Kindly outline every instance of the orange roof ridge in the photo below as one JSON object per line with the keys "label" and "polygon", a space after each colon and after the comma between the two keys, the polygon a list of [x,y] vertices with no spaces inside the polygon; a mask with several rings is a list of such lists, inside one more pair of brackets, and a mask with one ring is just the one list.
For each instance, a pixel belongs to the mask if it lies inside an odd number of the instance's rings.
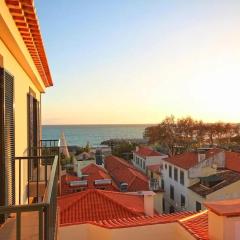
{"label": "orange roof ridge", "polygon": [[80,222],[70,223],[61,224],[62,226],[66,226],[80,224],[85,224],[87,223],[101,227],[110,229],[125,228],[133,227],[150,225],[163,224],[175,222],[177,222],[181,219],[193,215],[193,213],[186,211],[187,212],[182,212],[177,214],[175,213],[172,214],[156,215],[152,217],[150,216],[142,216],[144,215],[132,217],[115,218],[106,220],[90,221],[84,221]]}
{"label": "orange roof ridge", "polygon": [[199,213],[197,213],[191,216],[189,216],[183,219],[178,220],[178,223],[188,231],[192,236],[198,240],[209,240],[208,233],[208,210],[206,210]]}

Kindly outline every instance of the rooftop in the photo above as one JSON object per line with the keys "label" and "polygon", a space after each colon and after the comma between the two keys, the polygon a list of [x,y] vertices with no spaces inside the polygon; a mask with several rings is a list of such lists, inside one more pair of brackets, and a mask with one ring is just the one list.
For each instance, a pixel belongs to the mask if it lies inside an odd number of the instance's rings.
{"label": "rooftop", "polygon": [[129,218],[136,217],[144,215],[144,207],[143,196],[137,195],[131,195],[124,193],[107,191],[92,189],[85,191],[67,195],[58,198],[58,204],[60,208],[60,224],[73,224],[86,222],[91,221],[99,221],[116,219],[123,218]]}
{"label": "rooftop", "polygon": [[104,159],[105,164],[105,167],[110,175],[116,183],[118,185],[120,185],[120,183],[124,182],[128,184],[128,191],[140,191],[149,190],[149,186],[148,179],[145,175],[138,170],[132,165],[125,160],[121,158],[114,156],[109,156]]}
{"label": "rooftop", "polygon": [[198,240],[207,240],[209,239],[208,234],[208,211],[204,211],[200,213],[186,218],[181,220],[179,220],[179,223]]}
{"label": "rooftop", "polygon": [[240,199],[236,199],[232,200],[227,200],[211,202],[206,202],[205,205],[207,208],[216,214],[221,216],[234,217],[239,217],[240,215]]}
{"label": "rooftop", "polygon": [[158,156],[162,156],[165,155],[161,153],[156,151],[149,147],[144,146],[140,146],[134,153],[143,157]]}
{"label": "rooftop", "polygon": [[183,169],[187,170],[194,166],[198,163],[198,153],[196,152],[188,152],[181,154],[177,155],[167,158],[163,159],[166,161]]}
{"label": "rooftop", "polygon": [[189,187],[189,189],[190,189],[199,195],[203,197],[204,197],[212,193],[229,185],[235,182],[240,180],[240,173],[235,172],[230,170],[224,170],[219,172],[215,175],[214,175],[204,178],[208,181],[214,181],[213,177],[214,179],[216,176],[216,184],[208,186],[204,185],[200,182],[197,183]]}
{"label": "rooftop", "polygon": [[192,215],[194,213],[186,212],[182,212],[171,214],[164,214],[160,215],[156,214],[152,217],[144,215],[144,202],[142,195],[134,195],[125,193],[96,190],[88,190],[86,191],[64,196],[58,198],[58,205],[60,209],[60,225],[62,226],[89,223],[108,228],[119,228],[139,226],[155,224],[160,224],[174,222]]}

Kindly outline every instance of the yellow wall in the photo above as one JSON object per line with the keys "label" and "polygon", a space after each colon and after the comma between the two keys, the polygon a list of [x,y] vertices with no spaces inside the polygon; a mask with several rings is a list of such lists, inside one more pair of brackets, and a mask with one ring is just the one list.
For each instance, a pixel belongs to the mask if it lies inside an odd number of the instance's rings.
{"label": "yellow wall", "polygon": [[[164,235],[164,239],[173,240],[178,240],[177,229],[179,223],[168,223],[166,224],[160,224],[150,225],[135,227],[126,228],[112,229],[108,229],[89,224],[74,225],[66,227],[60,227],[59,231],[60,235],[60,240],[72,239],[91,240],[97,240],[101,239],[108,240],[121,240],[125,239],[134,240],[160,240]],[[193,240],[189,238],[188,240]]]}
{"label": "yellow wall", "polygon": [[[3,58],[3,66],[8,72],[14,76],[15,118],[15,156],[22,156],[26,153],[27,143],[27,95],[30,87],[35,93],[37,98],[40,102],[40,95],[45,89],[44,85],[30,55],[14,22],[4,1],[0,1],[0,54]],[[18,165],[16,162],[16,202],[18,202]],[[26,172],[26,166],[23,165],[22,176],[22,182],[26,182],[27,175]],[[25,192],[22,197],[23,200],[25,200],[26,190],[25,185],[22,189],[22,193]]]}

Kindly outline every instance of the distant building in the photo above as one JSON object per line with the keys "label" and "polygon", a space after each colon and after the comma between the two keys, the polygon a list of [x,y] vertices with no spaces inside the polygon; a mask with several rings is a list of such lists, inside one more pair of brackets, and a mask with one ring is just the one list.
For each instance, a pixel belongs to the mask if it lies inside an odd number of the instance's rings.
{"label": "distant building", "polygon": [[204,152],[189,152],[164,159],[164,163],[161,172],[161,186],[164,190],[164,196],[163,205],[166,212],[182,211],[183,210],[198,211],[204,209],[204,202],[209,201],[240,198],[240,173],[238,164],[240,164],[240,154],[230,153],[220,149],[211,149]]}
{"label": "distant building", "polygon": [[145,146],[139,146],[141,147],[136,147],[136,149],[133,153],[133,161],[132,161],[135,167],[136,167],[143,172],[146,173],[147,169],[147,167],[151,165],[162,164],[162,161],[163,159],[168,157],[168,156],[152,149],[152,148]]}
{"label": "distant building", "polygon": [[62,195],[65,195],[90,189],[99,189],[104,190],[119,191],[118,187],[116,185],[112,180],[110,175],[109,175],[105,169],[93,163],[90,163],[90,164],[82,168],[80,176],[76,176],[68,174],[63,175],[61,179],[61,189]]}
{"label": "distant building", "polygon": [[151,190],[155,192],[154,201],[154,207],[157,212],[162,213],[162,204],[163,192],[159,185],[152,186],[151,183],[147,177],[147,176],[137,169],[131,164],[130,164],[125,160],[121,158],[114,156],[109,156],[105,158],[104,165],[109,174],[115,182],[120,190],[120,191],[125,192],[130,192],[147,191]]}

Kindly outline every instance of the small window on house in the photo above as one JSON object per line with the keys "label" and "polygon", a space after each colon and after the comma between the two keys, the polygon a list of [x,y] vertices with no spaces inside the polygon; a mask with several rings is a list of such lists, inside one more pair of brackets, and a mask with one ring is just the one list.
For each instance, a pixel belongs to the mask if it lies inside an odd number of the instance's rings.
{"label": "small window on house", "polygon": [[185,196],[181,194],[181,207],[185,207],[186,201]]}
{"label": "small window on house", "polygon": [[145,163],[143,160],[143,169],[145,169],[146,168]]}
{"label": "small window on house", "polygon": [[161,179],[161,187],[164,191],[164,181],[165,180]]}
{"label": "small window on house", "polygon": [[182,171],[180,171],[180,182],[183,186],[184,184],[184,172]]}
{"label": "small window on house", "polygon": [[153,172],[151,172],[151,179],[153,179]]}
{"label": "small window on house", "polygon": [[178,169],[176,168],[174,168],[174,180],[177,181],[178,181]]}
{"label": "small window on house", "polygon": [[174,188],[171,184],[170,186],[170,197],[173,201],[174,199]]}
{"label": "small window on house", "polygon": [[169,166],[169,177],[172,178],[172,166]]}
{"label": "small window on house", "polygon": [[163,197],[162,202],[162,209],[164,213],[165,211],[165,199]]}
{"label": "small window on house", "polygon": [[165,164],[165,169],[167,169],[167,164]]}
{"label": "small window on house", "polygon": [[202,207],[200,202],[196,201],[196,211],[201,211]]}

